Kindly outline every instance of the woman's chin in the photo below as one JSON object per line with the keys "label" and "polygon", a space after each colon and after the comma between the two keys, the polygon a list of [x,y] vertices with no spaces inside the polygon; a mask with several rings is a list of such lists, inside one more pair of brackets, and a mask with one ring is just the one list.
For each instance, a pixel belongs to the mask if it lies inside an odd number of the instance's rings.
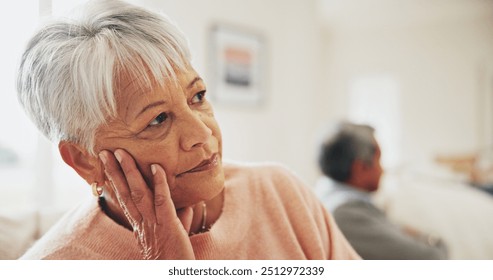
{"label": "woman's chin", "polygon": [[211,200],[220,195],[224,188],[224,175],[221,168],[220,172],[218,172],[212,176],[201,177],[190,176],[188,179],[185,175],[181,181],[173,191],[172,194],[172,198],[176,209],[179,209],[187,207],[192,206],[203,201],[207,201]]}

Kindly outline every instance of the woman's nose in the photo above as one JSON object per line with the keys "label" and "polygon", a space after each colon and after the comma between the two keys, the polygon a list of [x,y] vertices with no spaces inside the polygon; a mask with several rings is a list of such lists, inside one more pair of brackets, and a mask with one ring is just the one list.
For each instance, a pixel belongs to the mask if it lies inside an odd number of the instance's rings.
{"label": "woman's nose", "polygon": [[212,130],[209,128],[201,117],[200,113],[191,113],[185,118],[181,124],[182,127],[181,144],[183,150],[188,151],[194,148],[201,147],[209,141],[209,139],[212,135]]}

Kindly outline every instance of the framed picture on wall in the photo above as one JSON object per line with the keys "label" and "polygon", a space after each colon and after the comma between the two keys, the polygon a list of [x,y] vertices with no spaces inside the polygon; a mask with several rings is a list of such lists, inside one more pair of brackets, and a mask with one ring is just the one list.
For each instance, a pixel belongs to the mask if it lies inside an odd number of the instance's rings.
{"label": "framed picture on wall", "polygon": [[266,62],[265,45],[262,36],[256,32],[249,30],[226,25],[217,24],[211,28],[210,39],[210,54],[209,59],[212,90],[210,93],[213,101],[220,104],[233,104],[251,106],[258,106],[265,98],[265,82]]}

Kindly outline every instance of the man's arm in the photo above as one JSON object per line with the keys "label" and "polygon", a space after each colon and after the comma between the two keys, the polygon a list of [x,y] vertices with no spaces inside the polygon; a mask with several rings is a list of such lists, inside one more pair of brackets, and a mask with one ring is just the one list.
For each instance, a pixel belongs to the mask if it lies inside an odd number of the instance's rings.
{"label": "man's arm", "polygon": [[379,259],[383,260],[398,259],[447,259],[447,253],[446,247],[443,242],[434,240],[429,241],[425,238],[416,238],[408,234],[392,223],[387,219],[384,213],[374,206],[366,202],[354,201],[342,205],[335,210],[333,215],[339,227],[350,243],[363,259]]}

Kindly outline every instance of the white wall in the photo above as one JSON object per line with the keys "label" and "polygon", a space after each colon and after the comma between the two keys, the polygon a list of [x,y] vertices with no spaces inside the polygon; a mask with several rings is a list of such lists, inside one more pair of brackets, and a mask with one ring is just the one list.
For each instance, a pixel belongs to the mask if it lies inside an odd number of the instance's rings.
{"label": "white wall", "polygon": [[[485,12],[451,13],[435,19],[432,15],[412,21],[407,17],[405,9],[389,11],[396,13],[385,22],[378,22],[362,19],[363,25],[356,26],[339,21],[328,21],[324,34],[324,74],[328,81],[324,83],[323,98],[328,110],[319,110],[319,119],[331,119],[347,117],[349,105],[348,87],[352,78],[359,75],[372,74],[391,74],[399,82],[401,106],[401,153],[403,162],[432,158],[439,154],[457,154],[473,152],[485,146],[484,123],[481,111],[482,96],[486,91],[493,95],[493,87],[489,88],[485,83],[486,78],[492,80],[493,76],[483,77],[493,65],[493,8],[492,1],[482,1],[490,8]],[[437,4],[444,1],[429,1]],[[480,1],[471,1],[473,6]],[[452,0],[451,4],[460,3]]]}
{"label": "white wall", "polygon": [[[226,106],[219,104],[215,105],[216,116],[222,128],[225,158],[243,161],[272,161],[281,162],[296,172],[310,184],[316,176],[316,169],[314,161],[315,109],[318,102],[312,95],[320,89],[319,77],[322,68],[319,62],[320,54],[320,26],[315,16],[317,7],[315,0],[263,1],[259,0],[211,1],[189,0],[132,0],[133,3],[164,12],[174,20],[189,38],[196,68],[208,83],[208,39],[210,28],[216,22],[256,31],[264,37],[267,45],[267,59],[265,101],[261,107],[242,107]],[[22,149],[31,156],[22,162],[29,163],[27,168],[14,167],[14,171],[4,168],[0,169],[0,176],[4,182],[1,187],[8,187],[11,177],[17,182],[13,191],[3,194],[1,208],[10,211],[15,208],[51,208],[62,209],[69,208],[78,203],[82,196],[90,196],[90,188],[76,173],[61,160],[55,144],[50,144],[43,138],[31,137],[30,150]],[[85,0],[42,0],[44,9],[56,16],[64,15]],[[27,174],[25,182],[14,178],[20,173]],[[15,133],[26,133],[27,129],[15,126]],[[23,203],[11,199],[11,197],[23,197]],[[36,130],[31,126],[28,131],[36,136]],[[18,142],[16,134],[12,134],[12,142]],[[14,16],[22,18],[21,11]],[[20,115],[26,119],[23,113],[18,110]]]}
{"label": "white wall", "polygon": [[[493,16],[492,1],[471,0],[466,3],[487,3],[479,17],[474,9],[464,13],[464,1],[417,1],[421,3],[443,3],[433,10],[430,5],[421,10],[427,11],[426,20],[410,20],[400,15],[400,4],[388,12],[385,7],[374,4],[379,2],[387,5],[393,1],[381,0],[371,3],[372,10],[354,11],[360,5],[350,5],[348,10],[338,10],[318,4],[330,0],[248,0],[133,0],[132,2],[165,12],[174,19],[190,40],[196,67],[208,83],[208,33],[212,24],[223,23],[254,30],[264,35],[267,44],[268,58],[266,100],[262,106],[253,108],[215,104],[216,115],[223,132],[225,158],[247,161],[275,161],[283,163],[299,174],[307,183],[312,184],[318,174],[315,162],[316,140],[320,129],[330,121],[347,116],[349,80],[358,75],[371,74],[390,74],[398,79],[401,96],[402,129],[401,154],[404,161],[433,157],[438,153],[461,153],[484,147],[484,122],[481,118],[481,94],[493,90]],[[52,172],[40,166],[38,173],[54,174],[57,196],[72,197],[61,199],[68,205],[82,193],[89,193],[89,187],[55,155]],[[384,12],[392,16],[376,16],[379,20],[377,24],[365,19],[373,11]],[[54,0],[54,11],[75,5],[64,1]],[[445,7],[457,7],[448,3],[460,3],[461,7],[444,16]],[[354,1],[329,1],[340,6]],[[326,18],[323,25],[317,18],[321,13]],[[442,17],[435,19],[433,11],[440,11]],[[400,3],[415,3],[414,0],[400,0]]]}

